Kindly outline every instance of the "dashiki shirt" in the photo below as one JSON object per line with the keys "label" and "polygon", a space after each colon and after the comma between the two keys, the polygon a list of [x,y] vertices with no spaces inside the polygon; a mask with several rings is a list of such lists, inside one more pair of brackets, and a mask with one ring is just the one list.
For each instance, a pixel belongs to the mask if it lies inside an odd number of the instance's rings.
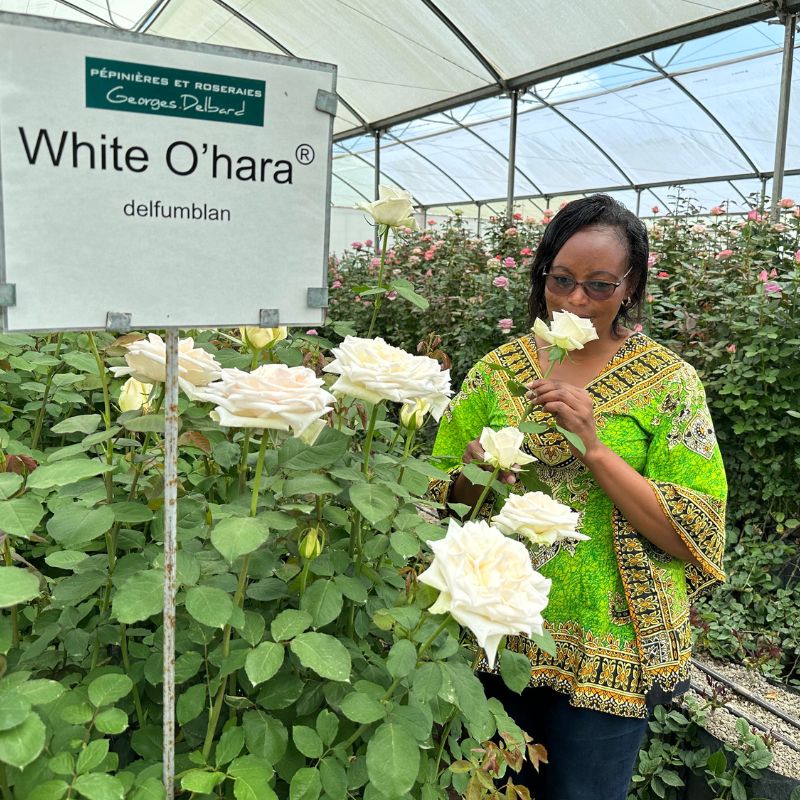
{"label": "dashiki shirt", "polygon": [[[639,332],[630,336],[587,389],[592,398],[599,439],[647,479],[669,520],[703,569],[687,564],[663,552],[635,530],[597,484],[589,470],[572,455],[563,436],[554,430],[537,435],[526,434],[523,448],[539,460],[531,465],[556,499],[581,513],[577,530],[591,537],[589,541],[562,540],[546,548],[531,547],[533,566],[552,581],[549,603],[542,615],[558,649],[553,658],[522,636],[508,637],[508,648],[528,654],[531,662],[531,686],[546,685],[569,696],[571,704],[627,717],[647,717],[646,694],[671,692],[688,678],[690,651],[689,601],[699,592],[724,579],[722,564],[725,530],[726,479],[702,386],[693,368],[669,350]],[[542,378],[533,335],[500,346],[472,369],[442,419],[432,454],[455,477],[467,443],[479,437],[484,426],[497,430],[519,423],[526,401],[508,392],[505,372],[487,368],[483,362],[510,368],[519,384]],[[453,480],[433,481],[430,494],[445,505]],[[530,418],[537,423],[553,419],[539,408]],[[512,491],[525,491],[519,482]]]}

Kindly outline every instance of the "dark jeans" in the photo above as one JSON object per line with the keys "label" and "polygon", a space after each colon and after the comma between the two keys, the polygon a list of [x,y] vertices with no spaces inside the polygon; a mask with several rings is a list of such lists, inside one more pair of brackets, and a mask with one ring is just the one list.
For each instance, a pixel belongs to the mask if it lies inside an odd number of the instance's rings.
{"label": "dark jeans", "polygon": [[546,746],[549,763],[541,766],[538,774],[526,760],[522,773],[506,772],[516,783],[527,786],[535,800],[626,800],[635,761],[647,727],[647,720],[623,717],[593,710],[570,706],[567,696],[547,687],[529,687],[520,695],[510,691],[498,675],[480,674],[487,696],[499,699],[515,722],[532,737],[534,742]]}

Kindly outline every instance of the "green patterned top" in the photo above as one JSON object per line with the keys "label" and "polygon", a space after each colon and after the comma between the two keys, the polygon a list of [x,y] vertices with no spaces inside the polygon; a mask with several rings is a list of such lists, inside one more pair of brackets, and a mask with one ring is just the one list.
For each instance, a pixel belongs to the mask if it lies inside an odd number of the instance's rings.
{"label": "green patterned top", "polygon": [[[666,554],[633,529],[557,431],[525,436],[525,449],[539,459],[532,466],[557,499],[580,513],[578,530],[591,537],[591,541],[560,541],[549,547],[531,549],[534,566],[553,582],[544,620],[557,645],[556,657],[549,656],[523,637],[509,637],[508,647],[528,654],[531,661],[531,685],[548,685],[570,696],[572,704],[624,716],[647,716],[646,693],[653,687],[668,692],[688,676],[690,652],[689,601],[698,592],[723,579],[724,516],[727,488],[724,470],[702,387],[694,369],[672,352],[638,332],[630,336],[587,389],[592,397],[599,439],[647,479],[676,531],[703,569],[698,569]],[[499,347],[473,368],[442,418],[433,453],[452,474],[459,470],[464,449],[486,426],[496,430],[519,423],[525,400],[509,393],[505,373],[485,367],[484,362],[510,367],[517,382],[524,383],[542,377],[533,336],[526,336]],[[438,502],[447,503],[452,481],[434,481],[431,490]],[[530,417],[538,423],[550,416],[539,409]],[[525,491],[519,483],[512,490]]]}

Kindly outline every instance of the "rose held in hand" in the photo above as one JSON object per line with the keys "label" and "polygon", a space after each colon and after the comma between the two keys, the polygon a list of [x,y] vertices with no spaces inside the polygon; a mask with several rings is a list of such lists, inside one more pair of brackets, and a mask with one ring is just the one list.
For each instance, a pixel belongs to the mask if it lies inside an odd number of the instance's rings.
{"label": "rose held in hand", "polygon": [[322,387],[323,381],[315,376],[313,370],[301,366],[289,367],[283,364],[264,365],[249,373],[238,369],[223,369],[221,380],[197,393],[200,399],[215,403],[217,407],[210,414],[222,426],[286,430],[292,429],[295,434],[301,435],[319,418],[330,411],[335,398]]}
{"label": "rose held in hand", "polygon": [[551,497],[541,492],[530,492],[523,495],[510,495],[499,514],[495,515],[490,522],[507,535],[522,535],[535,545],[549,546],[561,539],[587,540],[591,537],[577,532],[576,528],[580,515]]}
{"label": "rose held in hand", "polygon": [[468,522],[462,527],[452,519],[445,538],[430,543],[435,558],[430,567],[419,576],[419,581],[440,590],[440,595],[429,611],[434,614],[449,612],[456,621],[470,630],[486,653],[489,666],[493,668],[500,639],[506,635],[542,633],[543,627],[542,611],[547,605],[551,581],[533,570],[527,548],[521,542],[508,538],[484,521]]}
{"label": "rose held in hand", "polygon": [[597,333],[591,321],[566,311],[561,312],[555,311],[553,315],[553,319],[549,327],[543,320],[537,318],[532,329],[535,334],[548,343],[567,351],[582,349],[587,342],[598,339]]}
{"label": "rose held in hand", "polygon": [[495,468],[503,470],[519,471],[520,467],[538,460],[533,456],[525,453],[521,448],[525,435],[515,427],[508,427],[496,432],[490,428],[484,428],[479,439],[480,443],[484,450],[484,462]]}

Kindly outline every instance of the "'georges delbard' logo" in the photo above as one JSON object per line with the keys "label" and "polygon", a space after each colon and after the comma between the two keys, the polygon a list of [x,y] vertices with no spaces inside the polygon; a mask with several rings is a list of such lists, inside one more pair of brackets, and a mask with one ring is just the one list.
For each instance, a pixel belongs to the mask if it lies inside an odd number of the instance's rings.
{"label": "'georges delbard' logo", "polygon": [[188,118],[257,126],[264,126],[265,81],[98,58],[86,57],[86,106],[92,108]]}

